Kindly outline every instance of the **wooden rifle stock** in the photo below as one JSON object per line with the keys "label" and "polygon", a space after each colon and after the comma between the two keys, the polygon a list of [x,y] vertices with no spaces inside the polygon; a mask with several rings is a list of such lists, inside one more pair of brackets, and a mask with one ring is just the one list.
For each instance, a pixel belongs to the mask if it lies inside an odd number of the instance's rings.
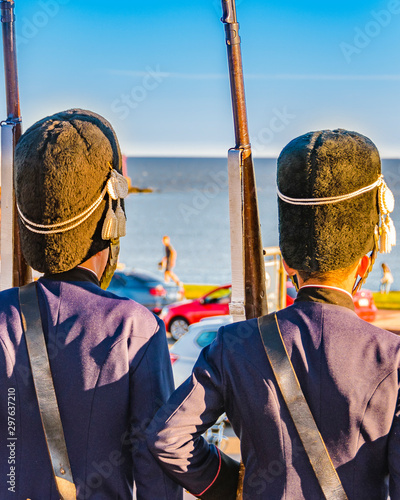
{"label": "wooden rifle stock", "polygon": [[245,294],[245,310],[247,320],[267,314],[267,304],[265,278],[265,272],[259,216],[255,176],[249,135],[244,85],[242,57],[241,52],[241,43],[239,35],[239,25],[237,21],[235,0],[222,0],[223,14],[222,21],[225,25],[228,58],[236,143],[235,150],[241,150],[242,207],[242,235]]}
{"label": "wooden rifle stock", "polygon": [[[13,126],[14,149],[22,133],[18,80],[15,28],[14,0],[2,0],[0,3],[3,41],[5,79],[6,96],[7,106],[7,118],[6,123]],[[28,283],[31,279],[31,272],[23,257],[21,249],[18,224],[18,217],[15,205],[14,208],[14,218],[13,253],[14,257],[13,270],[13,286],[20,286]]]}

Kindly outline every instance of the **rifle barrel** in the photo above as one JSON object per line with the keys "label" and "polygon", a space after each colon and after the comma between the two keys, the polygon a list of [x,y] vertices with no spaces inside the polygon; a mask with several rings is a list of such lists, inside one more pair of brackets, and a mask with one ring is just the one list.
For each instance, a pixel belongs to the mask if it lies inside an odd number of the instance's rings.
{"label": "rifle barrel", "polygon": [[246,104],[241,47],[241,42],[239,34],[239,25],[237,21],[235,0],[222,0],[223,14],[222,21],[225,25],[226,38],[230,78],[236,145],[235,149],[242,149],[242,162],[241,166],[242,172],[243,220],[243,248],[244,258],[245,304],[246,318],[249,319],[262,316],[267,314],[267,309],[264,260],[262,250],[261,228],[260,227],[256,186],[254,169],[249,134]]}
{"label": "rifle barrel", "polygon": [[253,160],[251,154],[247,158],[243,158],[242,170],[243,186],[243,239],[245,279],[245,307],[247,319],[257,318],[268,314],[265,275],[265,267],[258,206],[256,185],[254,171]]}
{"label": "rifle barrel", "polygon": [[18,80],[16,45],[14,15],[14,0],[4,0],[0,2],[1,6],[1,14],[3,38],[4,63],[5,71],[6,96],[8,121],[12,121],[19,124],[21,120]]}
{"label": "rifle barrel", "polygon": [[237,21],[235,4],[233,0],[223,0],[223,6],[224,14],[222,21],[225,25],[229,70],[230,74],[232,103],[234,120],[236,145],[236,149],[243,149],[246,157],[246,150],[250,149],[250,145],[247,114],[244,82],[242,56],[241,51],[241,42],[239,34],[239,25]]}
{"label": "rifle barrel", "polygon": [[[7,122],[14,124],[14,148],[17,143],[22,133],[22,129],[19,92],[17,64],[15,27],[14,0],[0,0],[3,43],[6,97],[7,107]],[[20,286],[27,283],[31,280],[30,269],[26,263],[21,250],[17,211],[14,206],[14,255],[13,286]]]}

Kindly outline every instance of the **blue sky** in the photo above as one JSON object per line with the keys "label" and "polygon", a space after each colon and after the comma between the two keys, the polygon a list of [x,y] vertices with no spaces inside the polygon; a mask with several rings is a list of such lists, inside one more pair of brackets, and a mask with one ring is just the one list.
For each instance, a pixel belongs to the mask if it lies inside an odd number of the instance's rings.
{"label": "blue sky", "polygon": [[[219,0],[191,1],[151,1],[121,0],[113,4],[102,0],[15,0],[17,17],[18,59],[22,114],[25,128],[43,116],[72,107],[82,107],[96,111],[108,118],[116,130],[124,152],[129,155],[154,155],[223,156],[234,143],[225,45]],[[384,157],[400,157],[400,74],[398,51],[400,44],[400,1],[298,1],[237,0],[237,8],[241,31],[250,130],[255,156],[275,156],[290,139],[310,130],[341,127],[360,131],[375,141]],[[1,115],[6,116],[4,100],[1,100]]]}

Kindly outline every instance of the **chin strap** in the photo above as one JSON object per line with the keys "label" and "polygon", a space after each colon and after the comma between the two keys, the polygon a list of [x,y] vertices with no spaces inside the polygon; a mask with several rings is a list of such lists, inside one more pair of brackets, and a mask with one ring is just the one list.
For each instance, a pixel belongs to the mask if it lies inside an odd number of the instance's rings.
{"label": "chin strap", "polygon": [[299,290],[299,286],[298,279],[296,275],[290,275],[289,277],[292,283],[295,288],[296,292],[300,291]]}
{"label": "chin strap", "polygon": [[110,283],[118,264],[118,259],[120,248],[120,243],[119,238],[110,240],[110,248],[108,260],[106,267],[100,280],[100,285],[103,290],[107,289]]}
{"label": "chin strap", "polygon": [[353,295],[358,291],[359,291],[369,275],[372,270],[376,260],[378,254],[380,242],[380,231],[377,225],[374,232],[374,247],[371,254],[370,259],[370,263],[369,267],[364,276],[357,281],[357,278],[353,289],[352,293]]}

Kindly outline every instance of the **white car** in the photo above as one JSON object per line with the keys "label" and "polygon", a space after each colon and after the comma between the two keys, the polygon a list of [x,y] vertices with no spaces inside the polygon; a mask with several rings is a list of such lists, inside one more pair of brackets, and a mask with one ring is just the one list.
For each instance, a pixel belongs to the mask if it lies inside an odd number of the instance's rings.
{"label": "white car", "polygon": [[232,316],[217,316],[210,318],[206,318],[197,323],[190,325],[188,332],[181,337],[170,349],[170,354],[175,384],[176,388],[183,383],[191,374],[194,365],[202,349],[211,343],[215,338],[220,327],[233,322]]}

